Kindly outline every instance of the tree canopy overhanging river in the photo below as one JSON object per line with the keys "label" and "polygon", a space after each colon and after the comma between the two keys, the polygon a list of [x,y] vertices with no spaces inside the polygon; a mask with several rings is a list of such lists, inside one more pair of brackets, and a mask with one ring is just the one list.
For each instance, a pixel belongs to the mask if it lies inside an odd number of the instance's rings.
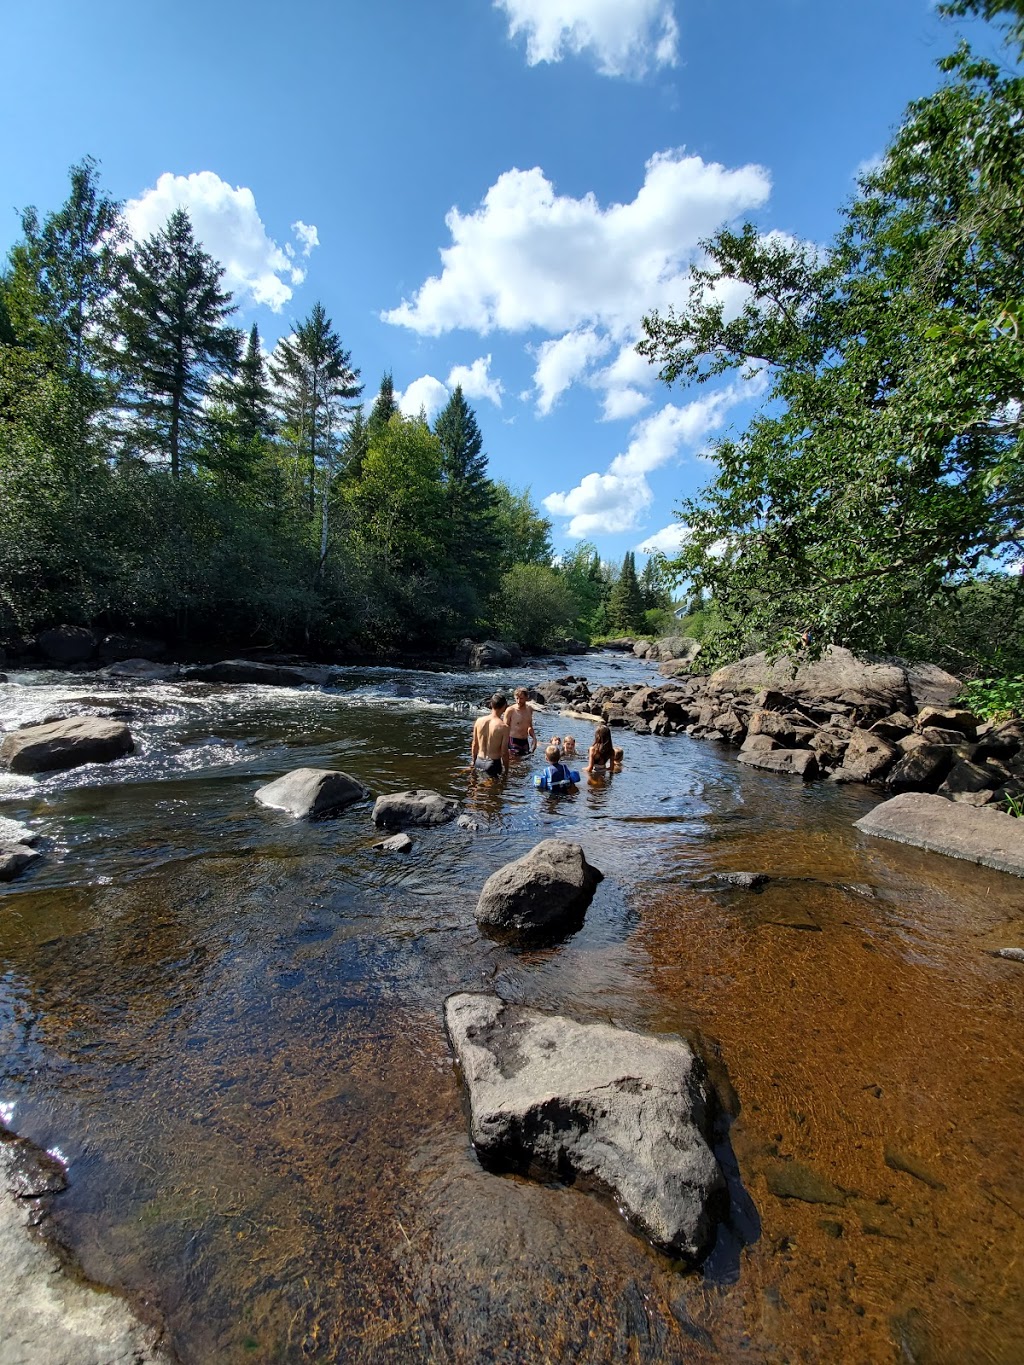
{"label": "tree canopy overhanging river", "polygon": [[[878,797],[864,788],[803,784],[743,767],[719,745],[625,734],[625,769],[560,798],[533,789],[537,760],[520,764],[505,783],[467,775],[470,724],[488,690],[567,671],[546,661],[504,676],[352,668],[334,690],[115,683],[93,677],[18,673],[0,691],[0,720],[9,728],[85,696],[132,708],[137,751],[125,760],[42,778],[0,777],[0,814],[41,832],[46,859],[0,893],[0,1113],[11,1128],[68,1160],[70,1187],[56,1202],[55,1226],[88,1275],[156,1305],[182,1361],[818,1361],[1015,1362],[1024,1358],[1024,1169],[1021,1160],[1024,966],[991,956],[991,949],[1024,942],[1024,887],[1006,875],[859,835],[851,825]],[[467,987],[576,1016],[698,1039],[732,1123],[720,1154],[729,1169],[733,1214],[703,1270],[689,1274],[647,1247],[608,1202],[578,1189],[486,1173],[474,1157],[440,1013],[445,995]],[[527,951],[484,937],[472,913],[481,884],[493,870],[551,835],[577,840],[605,875],[580,931],[563,944]],[[460,798],[479,827],[417,831],[411,856],[379,854],[367,804],[320,824],[294,822],[254,803],[255,786],[299,766],[342,767],[377,793],[426,786]],[[595,684],[652,676],[634,660],[590,655],[569,666]],[[762,893],[695,882],[735,869],[774,874]],[[589,724],[541,716],[541,737],[570,730],[585,753]]]}

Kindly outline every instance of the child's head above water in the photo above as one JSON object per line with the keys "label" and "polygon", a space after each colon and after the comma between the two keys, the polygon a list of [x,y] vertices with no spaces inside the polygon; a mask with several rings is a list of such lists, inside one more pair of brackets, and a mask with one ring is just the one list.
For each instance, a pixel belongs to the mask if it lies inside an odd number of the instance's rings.
{"label": "child's head above water", "polygon": [[548,762],[553,765],[558,764],[561,760],[561,751],[559,746],[554,743],[550,743],[545,750],[545,757]]}
{"label": "child's head above water", "polygon": [[552,736],[549,741],[549,745],[561,749],[562,745],[562,739],[558,736]]}
{"label": "child's head above water", "polygon": [[573,735],[566,735],[562,741],[562,752],[567,757],[573,757],[576,753],[576,743]]}
{"label": "child's head above water", "polygon": [[621,764],[624,760],[624,749],[620,747],[614,748],[614,762],[617,764]]}

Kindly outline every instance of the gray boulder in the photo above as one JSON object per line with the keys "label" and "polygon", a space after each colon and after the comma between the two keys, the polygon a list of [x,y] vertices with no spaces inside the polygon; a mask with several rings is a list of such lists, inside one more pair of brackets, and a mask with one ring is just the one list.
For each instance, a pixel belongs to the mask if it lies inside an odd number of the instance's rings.
{"label": "gray boulder", "polygon": [[[310,670],[299,667],[280,665],[248,660],[225,660],[211,664],[191,666],[181,669],[180,680],[234,684],[260,684],[274,686],[299,686],[318,679],[312,676]],[[323,670],[312,670],[318,675]]]}
{"label": "gray boulder", "polygon": [[749,749],[745,746],[737,756],[741,763],[782,774],[799,776],[805,780],[812,780],[818,776],[819,771],[816,755],[810,749]]}
{"label": "gray boulder", "polygon": [[588,863],[581,845],[558,839],[547,839],[538,844],[526,855],[505,865],[490,876],[481,891],[476,911],[476,921],[493,929],[523,935],[551,934],[574,926],[581,921],[603,874]]}
{"label": "gray boulder", "polygon": [[36,643],[39,651],[49,663],[62,666],[84,662],[92,658],[96,650],[98,638],[96,632],[85,627],[68,625],[62,625],[39,633]]}
{"label": "gray boulder", "polygon": [[482,1162],[496,1168],[538,1172],[591,1182],[611,1195],[622,1212],[659,1248],[698,1263],[711,1248],[717,1211],[724,1205],[725,1181],[711,1148],[713,1096],[702,1060],[679,1038],[647,1036],[602,1023],[588,1024],[507,1003],[493,995],[459,993],[445,1001],[445,1025],[470,1096],[470,1135]]}
{"label": "gray boulder", "polygon": [[30,773],[63,770],[93,762],[110,762],[132,751],[134,743],[129,727],[121,722],[93,717],[79,716],[24,728],[7,734],[0,744],[0,764],[13,772]]}
{"label": "gray boulder", "polygon": [[441,825],[454,819],[459,813],[459,802],[442,796],[438,792],[427,789],[416,789],[377,797],[372,814],[373,822],[379,827],[398,829],[408,826],[428,827]]}
{"label": "gray boulder", "polygon": [[678,661],[692,663],[701,652],[701,644],[696,638],[682,636],[661,638],[653,643],[647,657],[662,663]]}
{"label": "gray boulder", "polygon": [[945,778],[955,756],[954,752],[949,746],[933,745],[923,742],[910,749],[890,770],[885,784],[895,793],[914,791],[934,791]]}
{"label": "gray boulder", "polygon": [[863,832],[979,864],[1024,877],[1024,820],[989,808],[951,802],[940,796],[922,793],[904,793],[884,802],[854,824]]}
{"label": "gray boulder", "polygon": [[858,782],[869,782],[879,778],[892,766],[900,752],[895,746],[882,737],[862,728],[855,728],[851,733],[845,752],[842,765],[833,776],[837,781]]}
{"label": "gray boulder", "polygon": [[477,670],[493,668],[502,668],[511,666],[515,661],[512,651],[503,644],[492,640],[473,645],[470,651],[468,662],[470,667]]}
{"label": "gray boulder", "polygon": [[816,661],[798,662],[784,656],[772,664],[763,652],[716,670],[709,679],[708,690],[713,693],[756,693],[763,689],[776,690],[797,701],[833,702],[858,707],[882,715],[914,707],[906,669],[899,664],[866,662],[844,648],[832,645]]}
{"label": "gray boulder", "polygon": [[929,705],[941,707],[947,706],[960,690],[962,685],[959,679],[936,665],[928,663],[905,664],[907,683],[915,711]]}
{"label": "gray boulder", "polygon": [[141,657],[116,661],[100,671],[106,677],[130,679],[140,681],[164,681],[176,678],[181,670],[177,664],[163,664]]}
{"label": "gray boulder", "polygon": [[35,849],[23,844],[5,844],[0,846],[0,882],[12,881],[21,874],[30,864],[41,856]]}
{"label": "gray boulder", "polygon": [[310,768],[301,768],[292,771],[258,789],[255,793],[256,801],[270,808],[280,810],[300,819],[317,820],[331,817],[346,807],[369,796],[369,792],[360,782],[341,771]]}
{"label": "gray boulder", "polygon": [[387,838],[373,845],[373,849],[384,852],[405,853],[412,851],[415,843],[408,834],[401,832]]}

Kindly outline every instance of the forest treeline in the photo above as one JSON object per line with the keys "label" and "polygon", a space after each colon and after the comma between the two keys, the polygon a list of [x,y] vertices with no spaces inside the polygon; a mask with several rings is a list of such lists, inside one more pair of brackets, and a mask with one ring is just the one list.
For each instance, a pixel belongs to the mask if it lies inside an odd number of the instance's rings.
{"label": "forest treeline", "polygon": [[433,422],[401,414],[389,374],[366,404],[360,373],[321,302],[266,354],[256,325],[246,335],[233,324],[235,304],[223,284],[223,268],[198,243],[186,210],[180,209],[147,241],[130,241],[119,205],[102,191],[95,161],[88,157],[71,170],[68,200],[45,217],[29,208],[0,280],[0,644],[60,622],[150,633],[184,643],[244,644],[364,653],[443,648],[460,637],[494,634],[536,647],[612,631],[655,630],[669,620],[670,593],[656,560],[637,575],[632,554],[613,570],[588,542],[556,560],[548,522],[524,492],[490,478],[478,420],[459,387]]}

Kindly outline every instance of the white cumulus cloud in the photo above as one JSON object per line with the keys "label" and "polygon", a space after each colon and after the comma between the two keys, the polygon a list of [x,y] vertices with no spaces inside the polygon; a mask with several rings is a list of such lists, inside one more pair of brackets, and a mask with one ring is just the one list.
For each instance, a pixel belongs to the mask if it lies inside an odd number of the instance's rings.
{"label": "white cumulus cloud", "polygon": [[766,388],[765,372],[759,371],[749,378],[741,378],[725,387],[681,407],[671,403],[635,425],[627,449],[613,459],[605,473],[588,473],[569,493],[554,492],[543,499],[543,505],[552,515],[568,517],[567,535],[578,538],[628,531],[639,525],[641,515],[654,498],[646,476],[677,457],[684,448],[696,446],[724,424],[730,408],[760,396]]}
{"label": "white cumulus cloud", "polygon": [[611,345],[609,338],[599,335],[592,327],[572,330],[559,338],[541,343],[533,352],[537,362],[533,377],[537,398],[537,410],[542,416],[550,412],[558,397],[582,375],[593,361],[607,352]]}
{"label": "white cumulus cloud", "polygon": [[461,386],[465,397],[477,399],[486,398],[500,408],[504,390],[500,379],[489,374],[492,356],[488,354],[473,361],[471,365],[455,365],[450,371],[447,382],[449,390],[453,390],[457,386]]}
{"label": "white cumulus cloud", "polygon": [[[282,246],[269,236],[258,211],[252,189],[232,186],[212,171],[202,171],[183,176],[166,172],[137,198],[127,201],[124,214],[132,237],[141,241],[161,229],[173,211],[184,207],[189,213],[197,239],[224,268],[224,285],[234,294],[278,313],[293,296],[292,286],[302,283],[306,272],[295,264],[295,251],[289,242]],[[299,222],[292,225],[306,257],[318,243],[317,228]]]}
{"label": "white cumulus cloud", "polygon": [[424,375],[412,381],[405,390],[395,395],[401,412],[407,416],[414,417],[424,410],[429,421],[442,408],[449,398],[449,390],[443,382],[431,375]]}
{"label": "white cumulus cloud", "polygon": [[637,552],[646,554],[661,553],[670,557],[678,555],[684,541],[689,536],[689,529],[677,521],[646,537],[641,543],[634,547]]}
{"label": "white cumulus cloud", "polygon": [[640,76],[652,67],[674,66],[678,56],[678,29],[671,0],[495,0],[496,6],[508,16],[510,38],[525,36],[528,64],[560,61],[567,55],[585,55],[594,61],[600,73],[611,76]]}

